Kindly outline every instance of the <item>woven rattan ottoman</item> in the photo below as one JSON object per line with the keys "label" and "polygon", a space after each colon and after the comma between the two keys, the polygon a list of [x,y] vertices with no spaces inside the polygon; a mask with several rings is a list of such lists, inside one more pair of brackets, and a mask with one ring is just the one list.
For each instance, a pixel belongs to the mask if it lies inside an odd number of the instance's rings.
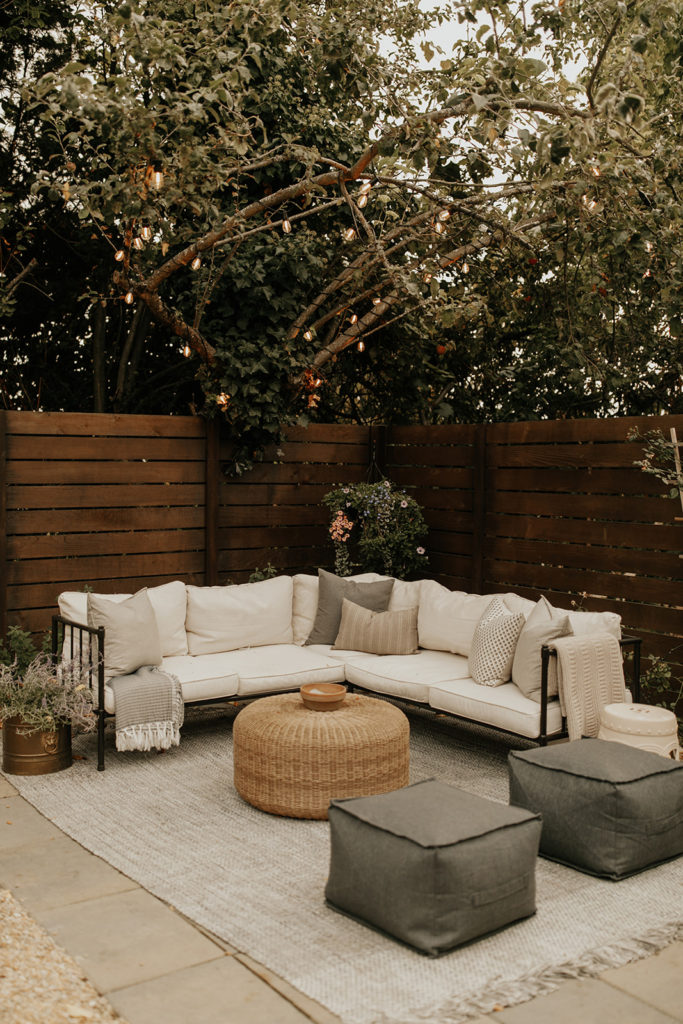
{"label": "woven rattan ottoman", "polygon": [[409,780],[409,723],[402,711],[387,702],[349,693],[340,709],[326,712],[308,710],[297,693],[262,698],[245,707],[236,717],[233,730],[234,748],[234,784],[241,797],[254,806],[270,813],[299,818],[326,819],[331,799],[384,793],[406,786]]}

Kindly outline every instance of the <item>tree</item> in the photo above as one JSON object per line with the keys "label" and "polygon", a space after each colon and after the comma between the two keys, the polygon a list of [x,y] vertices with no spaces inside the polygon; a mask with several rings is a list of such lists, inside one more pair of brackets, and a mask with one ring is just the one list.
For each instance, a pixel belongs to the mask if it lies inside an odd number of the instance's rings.
{"label": "tree", "polygon": [[[279,1],[158,5],[156,0],[118,8],[91,24],[76,63],[38,80],[34,101],[61,157],[40,173],[40,189],[98,235],[112,274],[110,288],[91,291],[93,301],[125,315],[126,304],[160,324],[154,343],[172,359],[181,347],[198,370],[208,409],[221,409],[231,434],[249,457],[293,417],[323,415],[441,420],[675,410],[680,401],[681,267],[680,144],[682,11],[667,0],[566,0],[565,4],[461,0],[428,16],[412,1],[324,3]],[[437,64],[428,70],[417,63],[416,39],[437,18],[458,19],[464,35],[449,54],[422,48]]]}

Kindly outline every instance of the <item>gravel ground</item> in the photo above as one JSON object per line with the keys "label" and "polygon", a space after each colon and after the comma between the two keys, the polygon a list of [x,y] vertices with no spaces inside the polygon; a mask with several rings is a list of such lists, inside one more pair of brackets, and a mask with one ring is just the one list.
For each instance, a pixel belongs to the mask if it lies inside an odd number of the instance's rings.
{"label": "gravel ground", "polygon": [[85,978],[77,962],[57,946],[52,939],[23,909],[9,891],[0,889],[0,1022],[6,1024],[126,1024]]}

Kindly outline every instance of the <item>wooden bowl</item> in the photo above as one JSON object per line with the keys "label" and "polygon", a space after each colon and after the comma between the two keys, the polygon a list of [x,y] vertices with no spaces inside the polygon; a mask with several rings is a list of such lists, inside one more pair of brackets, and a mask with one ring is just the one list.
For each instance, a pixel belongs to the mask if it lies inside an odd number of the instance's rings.
{"label": "wooden bowl", "polygon": [[300,687],[300,694],[306,708],[317,711],[331,711],[340,708],[344,702],[347,691],[347,687],[342,683],[307,683]]}

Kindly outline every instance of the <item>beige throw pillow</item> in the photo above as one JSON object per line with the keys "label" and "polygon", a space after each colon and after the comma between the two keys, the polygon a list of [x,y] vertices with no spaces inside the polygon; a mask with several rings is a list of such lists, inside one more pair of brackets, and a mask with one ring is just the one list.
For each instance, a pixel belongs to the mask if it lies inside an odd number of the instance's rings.
{"label": "beige throw pillow", "polygon": [[417,653],[417,607],[400,609],[393,611],[375,612],[362,607],[347,599],[343,599],[340,628],[333,647],[337,649],[360,651],[380,655],[408,655]]}
{"label": "beige throw pillow", "polygon": [[[540,704],[541,694],[542,659],[541,652],[542,646],[559,637],[573,634],[568,615],[547,618],[547,609],[541,603],[544,599],[538,602],[539,613],[532,612],[518,639],[512,667],[512,682],[529,698]],[[557,692],[556,673],[549,673],[549,695],[554,696]]]}
{"label": "beige throw pillow", "polygon": [[390,578],[369,582],[362,582],[346,577],[339,577],[323,569],[319,569],[318,603],[315,621],[305,644],[334,644],[340,627],[342,603],[345,598],[374,611],[386,611],[388,606],[395,580]]}
{"label": "beige throw pillow", "polygon": [[499,686],[509,681],[517,641],[525,622],[524,613],[509,613],[502,598],[494,598],[482,616],[475,630],[468,662],[468,666],[471,677],[478,684],[488,686]]}
{"label": "beige throw pillow", "polygon": [[105,679],[132,673],[144,665],[160,665],[162,660],[159,632],[154,611],[146,590],[143,589],[125,601],[116,602],[96,594],[88,594],[88,625],[95,628],[103,626],[105,630]]}

